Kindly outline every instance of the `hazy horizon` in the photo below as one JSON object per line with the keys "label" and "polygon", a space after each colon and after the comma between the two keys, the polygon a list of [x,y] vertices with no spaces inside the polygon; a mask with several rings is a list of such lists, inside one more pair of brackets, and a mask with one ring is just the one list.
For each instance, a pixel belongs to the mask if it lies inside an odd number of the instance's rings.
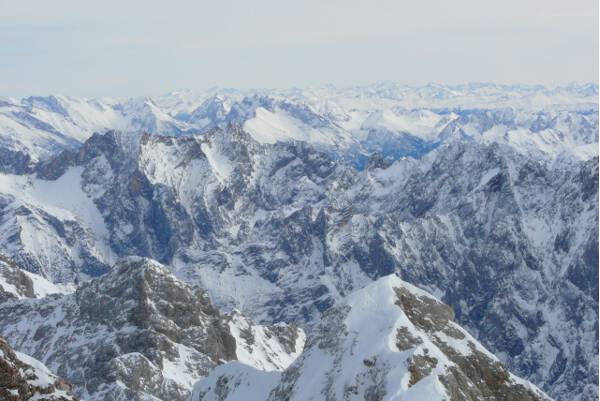
{"label": "hazy horizon", "polygon": [[94,96],[90,96],[60,92],[33,93],[18,95],[7,95],[0,93],[0,99],[24,99],[30,97],[35,97],[62,96],[72,98],[100,99],[104,98],[118,101],[122,100],[147,97],[150,98],[170,95],[180,93],[186,93],[199,96],[213,93],[218,94],[222,94],[226,92],[238,92],[243,95],[257,93],[264,91],[268,93],[286,92],[296,90],[307,90],[314,89],[331,88],[335,90],[345,90],[354,88],[371,87],[387,84],[393,84],[406,87],[419,88],[436,85],[449,88],[470,85],[492,85],[513,86],[532,87],[541,86],[550,90],[571,85],[576,85],[580,86],[591,85],[599,86],[598,82],[586,81],[577,82],[575,81],[560,83],[554,85],[516,82],[511,83],[485,82],[465,82],[452,84],[437,82],[428,82],[421,84],[408,84],[396,81],[387,80],[383,81],[361,84],[337,85],[328,83],[317,85],[278,87],[249,87],[245,88],[221,86],[215,86],[203,88],[177,88],[160,92],[113,96],[109,94]]}
{"label": "hazy horizon", "polygon": [[336,86],[343,87],[367,85],[388,81],[415,86],[437,83],[447,85],[481,82],[508,84],[539,84],[550,87],[576,82],[598,84],[598,2],[589,0],[565,1],[515,0],[499,3],[468,1],[447,2],[428,0],[414,5],[391,1],[362,2],[358,1],[307,2],[286,4],[270,0],[258,0],[251,3],[219,4],[178,0],[169,3],[132,1],[122,4],[114,0],[99,3],[71,0],[55,0],[36,4],[2,1],[0,21],[0,97],[59,94],[80,97],[131,97],[153,95],[183,90],[201,91],[214,87],[247,89]]}

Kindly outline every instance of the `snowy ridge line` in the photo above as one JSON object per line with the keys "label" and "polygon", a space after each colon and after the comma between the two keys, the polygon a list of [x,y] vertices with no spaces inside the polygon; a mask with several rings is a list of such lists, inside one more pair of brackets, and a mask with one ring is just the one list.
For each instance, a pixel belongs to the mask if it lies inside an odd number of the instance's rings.
{"label": "snowy ridge line", "polygon": [[549,397],[532,384],[509,373],[501,363],[453,320],[452,310],[427,293],[391,275],[380,279],[353,293],[324,315],[315,331],[309,335],[306,349],[290,367],[282,372],[264,372],[237,362],[228,363],[218,367],[195,385],[190,401],[240,401],[247,398],[256,401],[306,400],[323,401],[333,399],[362,400],[372,397],[381,400],[497,400],[552,401]]}
{"label": "snowy ridge line", "polygon": [[[128,132],[146,132],[165,135],[183,135],[204,132],[216,126],[224,127],[229,123],[239,123],[258,141],[264,143],[297,140],[338,148],[364,147],[367,153],[381,147],[383,138],[391,133],[392,137],[408,135],[414,149],[404,150],[405,154],[418,155],[443,138],[442,132],[447,123],[473,111],[510,113],[516,110],[534,120],[543,111],[542,125],[561,115],[597,114],[598,86],[593,84],[571,85],[553,88],[538,86],[515,85],[475,84],[449,86],[437,85],[414,87],[386,83],[371,86],[348,88],[312,88],[296,90],[271,90],[238,91],[213,89],[203,92],[175,92],[165,95],[120,100],[75,98],[67,96],[30,97],[21,99],[6,99],[0,103],[0,153],[4,159],[0,164],[0,171],[30,172],[36,164],[66,149],[74,149],[95,133],[113,129]],[[552,146],[554,132],[549,132],[536,147]],[[579,149],[579,153],[592,151]]]}

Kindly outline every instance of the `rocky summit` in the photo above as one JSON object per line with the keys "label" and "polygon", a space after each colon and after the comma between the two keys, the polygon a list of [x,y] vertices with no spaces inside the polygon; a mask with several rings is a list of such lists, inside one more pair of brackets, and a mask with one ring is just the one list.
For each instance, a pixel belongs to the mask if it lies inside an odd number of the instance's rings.
{"label": "rocky summit", "polygon": [[511,374],[501,362],[455,322],[452,309],[425,292],[392,275],[380,279],[355,292],[326,312],[307,342],[305,351],[294,363],[282,372],[265,372],[234,362],[219,366],[206,378],[196,384],[190,401],[227,401],[249,399],[257,401],[346,400],[437,400],[474,401],[478,400],[511,401],[549,401],[549,397],[530,383]]}
{"label": "rocky summit", "polygon": [[[251,380],[279,383],[279,376],[300,355],[305,336],[314,339],[325,316],[339,314],[342,323],[348,296],[394,273],[407,283],[426,291],[453,309],[456,324],[463,328],[508,371],[529,381],[558,401],[594,401],[598,400],[598,88],[595,84],[554,87],[486,84],[406,86],[388,83],[361,87],[282,90],[215,90],[130,99],[83,99],[60,96],[5,99],[0,104],[0,331],[17,351],[34,356],[71,383],[83,399],[147,397],[185,400],[196,380],[226,368]],[[450,395],[452,383],[478,383],[467,366],[430,339],[437,350],[435,367],[424,352],[416,354]],[[365,374],[362,384],[379,387],[380,374]],[[455,365],[455,375],[441,368]],[[488,388],[483,395],[501,397]]]}
{"label": "rocky summit", "polygon": [[193,290],[180,282],[167,271],[165,267],[151,260],[133,257],[119,262],[104,276],[84,284],[74,294],[38,299],[12,300],[0,304],[0,323],[7,338],[20,349],[26,350],[73,383],[76,392],[82,399],[97,400],[185,400],[194,382],[219,364],[229,360],[239,360],[263,369],[283,369],[302,351],[304,335],[300,330],[284,325],[269,327],[256,325],[237,313],[230,316],[222,315],[212,306],[205,293]]}

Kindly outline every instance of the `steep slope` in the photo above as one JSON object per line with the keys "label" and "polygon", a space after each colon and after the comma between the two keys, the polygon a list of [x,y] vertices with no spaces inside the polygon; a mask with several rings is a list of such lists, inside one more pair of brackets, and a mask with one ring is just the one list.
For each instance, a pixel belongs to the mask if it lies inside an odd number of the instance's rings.
{"label": "steep slope", "polygon": [[18,267],[15,262],[10,259],[0,255],[0,303],[8,299],[39,298],[54,294],[66,294],[74,291],[74,286],[70,285],[57,285],[38,275],[24,270]]}
{"label": "steep slope", "polygon": [[261,372],[237,363],[222,365],[195,385],[191,401],[231,401],[245,399],[278,401],[313,400],[457,400],[518,400],[529,401],[550,399],[533,385],[514,376],[491,354],[463,329],[454,322],[453,310],[423,291],[392,275],[380,279],[349,296],[327,312],[309,339],[302,355],[282,373]]}
{"label": "steep slope", "polygon": [[225,316],[212,307],[206,295],[201,292],[194,292],[167,272],[164,266],[148,259],[129,258],[117,264],[102,278],[85,283],[74,294],[51,298],[7,301],[0,306],[0,332],[19,350],[35,356],[74,384],[76,393],[88,400],[186,400],[194,381],[203,376],[222,361],[240,359],[261,368],[281,369],[287,366],[302,349],[304,336],[300,330],[281,325],[272,327],[257,326],[239,315]]}
{"label": "steep slope", "polygon": [[77,401],[77,399],[72,393],[72,386],[62,379],[53,374],[40,362],[31,357],[21,353],[15,352],[4,339],[0,337],[0,399],[7,401]]}
{"label": "steep slope", "polygon": [[43,275],[57,282],[69,282],[75,279],[74,271],[81,270],[86,275],[94,276],[106,271],[107,265],[113,259],[107,245],[107,233],[103,218],[92,200],[81,188],[82,168],[65,168],[64,173],[54,181],[49,181],[30,176],[5,174],[0,174],[0,240],[3,252],[30,271]]}

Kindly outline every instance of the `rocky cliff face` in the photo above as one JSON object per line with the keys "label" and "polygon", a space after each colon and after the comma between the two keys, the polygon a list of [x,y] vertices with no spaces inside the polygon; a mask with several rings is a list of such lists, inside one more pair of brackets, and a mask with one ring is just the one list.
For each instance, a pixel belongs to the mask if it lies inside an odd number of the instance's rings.
{"label": "rocky cliff face", "polygon": [[[223,361],[241,359],[247,363],[270,364],[282,369],[301,351],[303,344],[301,331],[287,326],[265,327],[256,325],[241,316],[229,317],[221,315],[212,305],[204,292],[195,291],[181,283],[165,270],[164,266],[147,259],[129,258],[118,263],[102,278],[86,283],[73,294],[50,298],[7,301],[0,306],[2,332],[17,348],[37,357],[73,383],[76,391],[82,398],[94,400],[143,400],[147,399],[176,400],[186,399],[193,382]],[[277,355],[269,355],[265,350],[277,350]]]}
{"label": "rocky cliff face", "polygon": [[64,380],[54,375],[40,362],[31,357],[21,353],[15,352],[6,341],[6,340],[0,337],[0,399],[8,401],[78,401],[72,392],[72,386]]}
{"label": "rocky cliff face", "polygon": [[532,384],[513,376],[498,359],[491,354],[455,322],[452,309],[423,291],[404,282],[395,276],[387,276],[350,295],[328,311],[309,338],[304,352],[291,366],[281,373],[260,372],[250,367],[234,363],[222,365],[195,386],[191,401],[213,400],[226,401],[245,397],[249,399],[277,401],[286,400],[406,400],[411,399],[444,400],[525,400],[532,401],[551,400]]}

